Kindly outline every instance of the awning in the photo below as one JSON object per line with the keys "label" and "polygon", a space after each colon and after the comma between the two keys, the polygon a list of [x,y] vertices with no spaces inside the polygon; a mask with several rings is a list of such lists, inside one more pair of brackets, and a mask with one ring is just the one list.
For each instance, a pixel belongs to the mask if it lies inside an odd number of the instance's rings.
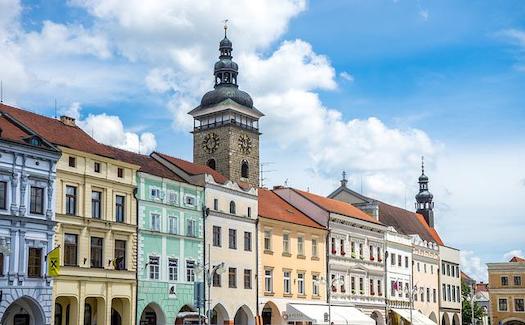
{"label": "awning", "polygon": [[[316,325],[329,324],[327,320],[329,309],[328,305],[300,304],[287,304],[286,313],[287,321],[306,321],[311,322]],[[375,321],[371,318],[364,314],[354,307],[346,306],[331,306],[330,309],[331,322],[337,325],[375,325]]]}
{"label": "awning", "polygon": [[[415,325],[436,325],[436,323],[434,322],[429,318],[420,312],[416,310],[412,310],[412,323]],[[410,322],[411,317],[410,316],[410,309],[393,309],[395,308],[391,309],[391,310],[398,314],[403,318],[409,322]]]}

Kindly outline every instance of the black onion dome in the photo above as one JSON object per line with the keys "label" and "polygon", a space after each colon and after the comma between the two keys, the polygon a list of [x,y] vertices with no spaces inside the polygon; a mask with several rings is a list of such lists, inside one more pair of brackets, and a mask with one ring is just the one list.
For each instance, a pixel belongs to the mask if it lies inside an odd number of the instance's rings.
{"label": "black onion dome", "polygon": [[416,193],[416,198],[417,202],[427,202],[432,201],[433,197],[433,193],[432,195],[429,191],[422,191],[417,194]]}
{"label": "black onion dome", "polygon": [[222,59],[224,60],[217,61],[214,66],[214,70],[217,71],[223,69],[233,70],[238,71],[238,64],[231,60],[227,59]]}
{"label": "black onion dome", "polygon": [[225,36],[220,42],[220,49],[223,48],[231,48],[232,46],[232,42]]}
{"label": "black onion dome", "polygon": [[422,174],[419,178],[419,182],[428,182],[429,179],[428,176],[427,176],[424,174]]}
{"label": "black onion dome", "polygon": [[202,97],[200,106],[203,107],[213,106],[222,102],[225,100],[230,99],[237,103],[246,107],[253,108],[253,101],[251,97],[248,93],[238,89],[237,86],[232,84],[233,85],[222,85],[219,87],[217,87],[213,90],[208,92]]}

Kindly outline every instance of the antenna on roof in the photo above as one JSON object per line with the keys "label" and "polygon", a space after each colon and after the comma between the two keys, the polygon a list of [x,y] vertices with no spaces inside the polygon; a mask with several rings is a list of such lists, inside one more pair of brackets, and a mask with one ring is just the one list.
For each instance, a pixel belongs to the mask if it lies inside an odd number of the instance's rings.
{"label": "antenna on roof", "polygon": [[359,194],[363,194],[363,176],[361,173],[360,180],[360,191],[361,193]]}
{"label": "antenna on roof", "polygon": [[58,118],[57,113],[57,101],[55,97],[54,102],[54,118],[56,119]]}
{"label": "antenna on roof", "polygon": [[265,169],[265,166],[267,166],[275,163],[273,162],[262,162],[260,165],[260,186],[262,187],[266,186],[264,184],[265,180],[268,178],[263,176],[267,174],[268,173],[277,171],[275,170],[271,170]]}
{"label": "antenna on roof", "polygon": [[138,143],[138,154],[141,154],[141,147],[140,138],[139,136]]}
{"label": "antenna on roof", "polygon": [[0,80],[0,103],[3,103],[3,81]]}

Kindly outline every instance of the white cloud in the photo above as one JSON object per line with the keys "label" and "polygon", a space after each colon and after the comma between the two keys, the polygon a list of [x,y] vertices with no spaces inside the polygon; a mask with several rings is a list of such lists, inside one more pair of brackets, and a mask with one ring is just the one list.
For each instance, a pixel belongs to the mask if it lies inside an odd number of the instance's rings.
{"label": "white cloud", "polygon": [[424,21],[428,21],[429,17],[429,11],[427,10],[422,9],[419,11],[419,15]]}
{"label": "white cloud", "polygon": [[510,251],[509,251],[504,254],[503,255],[503,260],[507,262],[514,257],[519,257],[523,258],[524,256],[524,254],[522,250],[520,249],[515,249]]}
{"label": "white cloud", "polygon": [[460,252],[460,256],[461,262],[460,261],[462,271],[475,280],[480,281],[487,282],[488,275],[487,272],[487,268],[485,264],[481,262],[481,258],[475,255],[473,251],[464,250]]}
{"label": "white cloud", "polygon": [[525,31],[517,29],[507,29],[500,32],[499,35],[506,38],[512,42],[525,50]]}
{"label": "white cloud", "polygon": [[354,77],[349,73],[345,71],[339,73],[340,78],[349,82],[353,82],[354,81]]}
{"label": "white cloud", "polygon": [[81,119],[80,118],[81,106],[79,102],[74,102],[70,104],[70,106],[61,110],[60,109],[60,114],[63,115],[74,118],[77,120]]}

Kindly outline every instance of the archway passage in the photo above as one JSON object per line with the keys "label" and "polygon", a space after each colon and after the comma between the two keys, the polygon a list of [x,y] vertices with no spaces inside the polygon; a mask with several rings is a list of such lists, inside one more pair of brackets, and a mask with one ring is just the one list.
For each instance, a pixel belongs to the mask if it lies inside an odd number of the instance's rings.
{"label": "archway passage", "polygon": [[263,324],[261,325],[267,325],[280,324],[281,322],[280,312],[278,308],[273,302],[270,301],[266,303],[262,309],[261,316]]}
{"label": "archway passage", "polygon": [[142,313],[139,321],[139,325],[161,325],[166,324],[166,321],[165,316],[160,306],[154,303],[149,303],[144,309]]}
{"label": "archway passage", "polygon": [[[202,323],[205,321],[205,317],[197,312],[197,309],[192,306],[188,305],[184,305],[179,311],[175,322],[176,325],[197,325]],[[201,323],[198,322],[200,321]]]}
{"label": "archway passage", "polygon": [[455,313],[452,318],[452,325],[460,325],[460,322],[458,314]]}
{"label": "archway passage", "polygon": [[111,325],[122,325],[122,318],[120,314],[114,309],[112,309],[111,314]]}
{"label": "archway passage", "polygon": [[31,297],[28,296],[24,296],[12,302],[7,308],[1,318],[0,324],[5,325],[3,324],[28,325],[45,324],[45,317],[43,309],[37,301]]}
{"label": "archway passage", "polygon": [[225,308],[222,304],[219,303],[213,308],[212,313],[210,325],[223,325],[225,321],[229,320],[229,316]]}
{"label": "archway passage", "polygon": [[115,325],[130,324],[132,323],[131,310],[131,305],[129,299],[125,298],[113,298],[111,304],[111,325]]}
{"label": "archway passage", "polygon": [[78,324],[78,312],[79,314],[77,299],[76,297],[64,296],[60,296],[55,299],[55,312],[54,317],[55,321],[54,325],[65,325]]}
{"label": "archway passage", "polygon": [[511,320],[504,322],[503,325],[525,325],[525,321],[515,320]]}
{"label": "archway passage", "polygon": [[384,319],[382,315],[379,311],[375,311],[371,313],[371,318],[374,319],[376,325],[384,325]]}
{"label": "archway passage", "polygon": [[450,320],[447,313],[444,313],[442,316],[442,318],[441,325],[450,325]]}
{"label": "archway passage", "polygon": [[242,305],[237,311],[234,318],[234,325],[253,325],[254,323],[254,316],[250,309],[245,305]]}
{"label": "archway passage", "polygon": [[[84,311],[84,320],[83,324],[86,325],[100,324],[105,322],[105,316],[106,306],[104,298],[100,297],[87,297],[83,305]],[[68,325],[67,321],[62,323],[65,325]]]}

